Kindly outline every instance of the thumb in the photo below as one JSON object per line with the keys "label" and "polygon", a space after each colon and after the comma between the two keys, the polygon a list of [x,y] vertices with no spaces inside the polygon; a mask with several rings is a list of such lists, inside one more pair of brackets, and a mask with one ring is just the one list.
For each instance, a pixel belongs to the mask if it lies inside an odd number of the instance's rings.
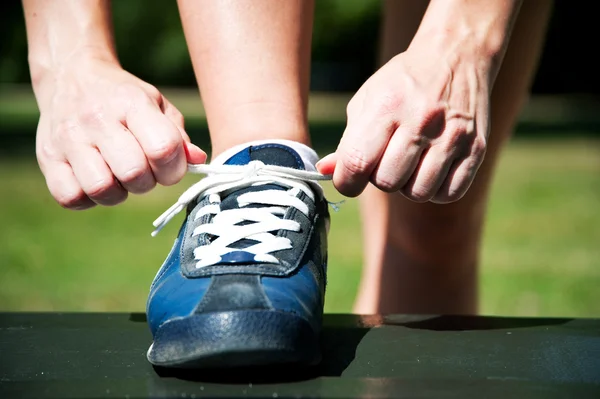
{"label": "thumb", "polygon": [[207,154],[197,146],[191,143],[191,140],[185,129],[185,122],[183,114],[164,97],[163,96],[164,108],[164,113],[178,129],[184,142],[184,146],[187,162],[193,164],[201,164],[206,162]]}
{"label": "thumb", "polygon": [[207,158],[207,154],[201,149],[197,146],[189,142],[189,138],[184,138],[185,152],[186,154],[187,162],[191,164],[201,164],[205,163]]}
{"label": "thumb", "polygon": [[336,153],[331,153],[322,158],[315,166],[318,172],[324,175],[333,175],[337,161],[337,157]]}

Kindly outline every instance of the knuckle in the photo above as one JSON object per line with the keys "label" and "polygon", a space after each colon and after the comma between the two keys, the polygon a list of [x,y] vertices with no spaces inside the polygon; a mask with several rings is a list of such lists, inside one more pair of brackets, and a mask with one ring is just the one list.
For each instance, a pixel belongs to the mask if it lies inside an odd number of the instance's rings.
{"label": "knuckle", "polygon": [[120,176],[119,175],[119,180],[123,183],[128,184],[136,182],[142,180],[146,176],[147,170],[146,168],[136,166],[131,168],[125,172]]}
{"label": "knuckle", "polygon": [[158,89],[154,86],[150,84],[145,84],[144,89],[144,93],[145,91],[146,95],[155,100],[162,100],[162,95]]}
{"label": "knuckle", "polygon": [[425,104],[415,111],[415,125],[416,129],[420,134],[432,139],[436,138],[444,132],[445,128],[444,109],[436,104]]}
{"label": "knuckle", "polygon": [[141,194],[146,193],[152,190],[156,185],[156,182],[153,178],[152,180],[148,179],[148,182],[143,181],[143,183],[131,188],[129,191],[136,194]]}
{"label": "knuckle", "polygon": [[472,182],[472,177],[466,176],[458,177],[451,183],[447,185],[437,193],[434,197],[435,202],[447,204],[456,202],[463,198],[466,194]]}
{"label": "knuckle", "polygon": [[350,148],[352,149],[347,150],[344,155],[341,159],[343,167],[351,174],[356,175],[364,174],[369,168],[370,164],[366,158],[365,153],[355,148]]}
{"label": "knuckle", "polygon": [[126,82],[121,84],[116,87],[116,94],[120,97],[135,99],[139,97],[144,96],[144,91],[138,86],[130,82]]}
{"label": "knuckle", "polygon": [[156,184],[156,182],[149,172],[148,168],[133,168],[126,172],[121,176],[119,178],[120,182],[124,185],[127,190],[133,193],[138,194],[142,194],[148,192],[154,188]]}
{"label": "knuckle", "polygon": [[177,170],[173,171],[167,175],[164,175],[157,178],[158,182],[163,185],[166,186],[170,186],[176,184],[181,181],[181,180],[185,175],[185,170],[183,169],[181,170]]}
{"label": "knuckle", "polygon": [[474,139],[472,146],[472,154],[478,158],[483,158],[486,152],[487,148],[487,141],[484,137],[478,136]]}
{"label": "knuckle", "polygon": [[378,115],[385,115],[394,114],[399,109],[402,104],[403,100],[402,96],[398,93],[394,91],[389,91],[379,96],[376,105]]}
{"label": "knuckle", "polygon": [[395,181],[389,177],[387,176],[378,176],[374,179],[373,184],[381,190],[385,192],[391,193],[392,192],[398,191],[400,188],[399,182]]}
{"label": "knuckle", "polygon": [[422,148],[429,144],[430,140],[425,135],[421,134],[421,130],[417,130],[407,135],[406,142],[408,147],[413,147]]}
{"label": "knuckle", "polygon": [[92,105],[90,106],[85,106],[79,111],[78,118],[81,124],[85,126],[94,127],[99,127],[105,125],[105,116],[106,118],[104,107],[100,105]]}
{"label": "knuckle", "polygon": [[79,124],[75,121],[71,119],[65,119],[59,122],[58,122],[55,128],[55,137],[58,142],[66,142],[77,141],[80,135],[78,134],[79,128]]}
{"label": "knuckle", "polygon": [[429,201],[433,196],[431,192],[426,187],[416,186],[418,187],[413,187],[409,189],[403,190],[402,193],[409,199],[414,202],[423,203]]}
{"label": "knuckle", "polygon": [[466,138],[468,138],[468,134],[466,126],[462,125],[457,125],[459,126],[454,126],[450,129],[446,129],[445,133],[445,137],[446,141],[455,145],[464,144]]}
{"label": "knuckle", "polygon": [[179,152],[181,145],[180,141],[175,139],[171,139],[163,142],[147,150],[146,155],[153,161],[158,162],[167,163],[175,158]]}
{"label": "knuckle", "polygon": [[442,105],[438,103],[429,100],[425,100],[421,102],[418,108],[418,112],[420,116],[422,121],[426,123],[441,123],[445,120],[446,108]]}
{"label": "knuckle", "polygon": [[124,190],[119,190],[115,195],[111,196],[110,200],[106,202],[106,205],[117,205],[124,202],[128,197],[128,193]]}
{"label": "knuckle", "polygon": [[436,100],[428,96],[424,96],[411,97],[411,107],[415,115],[417,115],[421,120],[426,121],[430,121],[439,118],[445,119],[446,108],[443,104]]}
{"label": "knuckle", "polygon": [[153,102],[153,99],[149,96],[148,92],[139,86],[133,83],[123,83],[117,87],[117,95],[123,104],[127,104],[130,106],[134,106],[137,104],[149,104]]}
{"label": "knuckle", "polygon": [[81,191],[75,192],[60,194],[55,196],[55,199],[61,207],[68,209],[81,209],[81,205],[85,203],[86,195]]}
{"label": "knuckle", "polygon": [[49,160],[53,159],[57,159],[59,154],[55,147],[50,144],[46,142],[39,142],[35,149],[36,157],[41,166],[45,164]]}
{"label": "knuckle", "polygon": [[346,107],[346,114],[348,119],[352,119],[359,113],[361,104],[364,104],[364,99],[365,95],[364,92],[364,88],[360,88],[350,100]]}
{"label": "knuckle", "polygon": [[95,182],[88,187],[84,190],[88,196],[95,198],[100,197],[104,197],[108,194],[115,190],[116,186],[116,182],[111,178],[105,178]]}
{"label": "knuckle", "polygon": [[[185,175],[186,169],[184,168],[173,168],[172,170],[164,171],[164,170],[159,173],[154,174],[155,178],[155,182],[160,184],[164,186],[170,186],[176,184],[182,180]],[[153,186],[148,189],[149,191]]]}

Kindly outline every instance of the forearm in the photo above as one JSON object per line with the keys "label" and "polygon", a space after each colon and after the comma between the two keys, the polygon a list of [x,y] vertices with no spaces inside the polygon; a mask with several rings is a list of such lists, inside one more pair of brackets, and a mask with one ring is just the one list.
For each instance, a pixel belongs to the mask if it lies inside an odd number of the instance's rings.
{"label": "forearm", "polygon": [[431,0],[422,22],[411,46],[428,46],[438,51],[441,56],[448,55],[471,57],[487,67],[493,81],[498,71],[508,43],[512,29],[523,0]]}
{"label": "forearm", "polygon": [[77,59],[100,59],[117,62],[117,58],[113,39],[109,0],[87,0],[83,1],[75,0],[23,0],[27,32],[30,71],[34,90],[48,74],[55,76],[59,75],[65,66]]}

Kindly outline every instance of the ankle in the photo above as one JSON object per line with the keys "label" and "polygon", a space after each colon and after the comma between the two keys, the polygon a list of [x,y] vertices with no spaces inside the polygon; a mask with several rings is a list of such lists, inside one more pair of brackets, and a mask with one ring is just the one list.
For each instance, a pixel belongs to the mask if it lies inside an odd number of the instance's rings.
{"label": "ankle", "polygon": [[296,107],[287,107],[278,105],[258,103],[237,107],[233,113],[222,117],[209,118],[209,128],[211,136],[213,158],[217,155],[234,146],[254,141],[267,140],[288,140],[301,143],[310,146],[310,139],[306,117],[306,113]]}
{"label": "ankle", "polygon": [[213,160],[220,155],[232,148],[258,142],[267,142],[286,141],[299,143],[310,147],[310,140],[308,135],[298,131],[263,131],[257,132],[245,130],[234,137],[220,137],[212,140],[212,144],[211,159]]}

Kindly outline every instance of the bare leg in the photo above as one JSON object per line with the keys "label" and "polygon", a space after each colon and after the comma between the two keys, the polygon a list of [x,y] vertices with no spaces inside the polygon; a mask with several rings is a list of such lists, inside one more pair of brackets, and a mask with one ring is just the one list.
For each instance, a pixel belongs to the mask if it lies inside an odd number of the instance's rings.
{"label": "bare leg", "polygon": [[[508,49],[493,90],[491,107],[492,123],[486,157],[469,192],[459,201],[448,205],[422,204],[411,202],[398,195],[384,193],[370,185],[361,197],[365,251],[363,277],[354,311],[361,314],[386,313],[473,314],[477,312],[477,268],[481,236],[490,184],[500,150],[512,132],[522,105],[526,101],[541,49],[552,4],[550,0],[524,1]],[[382,62],[405,50],[418,26],[428,1],[400,0],[386,0],[383,33]]]}
{"label": "bare leg", "polygon": [[275,138],[292,140],[309,144],[306,113],[309,83],[310,51],[314,5],[312,1],[294,0],[283,1],[275,0],[179,0],[179,7],[188,45],[207,115],[214,156],[235,145],[250,141]]}

